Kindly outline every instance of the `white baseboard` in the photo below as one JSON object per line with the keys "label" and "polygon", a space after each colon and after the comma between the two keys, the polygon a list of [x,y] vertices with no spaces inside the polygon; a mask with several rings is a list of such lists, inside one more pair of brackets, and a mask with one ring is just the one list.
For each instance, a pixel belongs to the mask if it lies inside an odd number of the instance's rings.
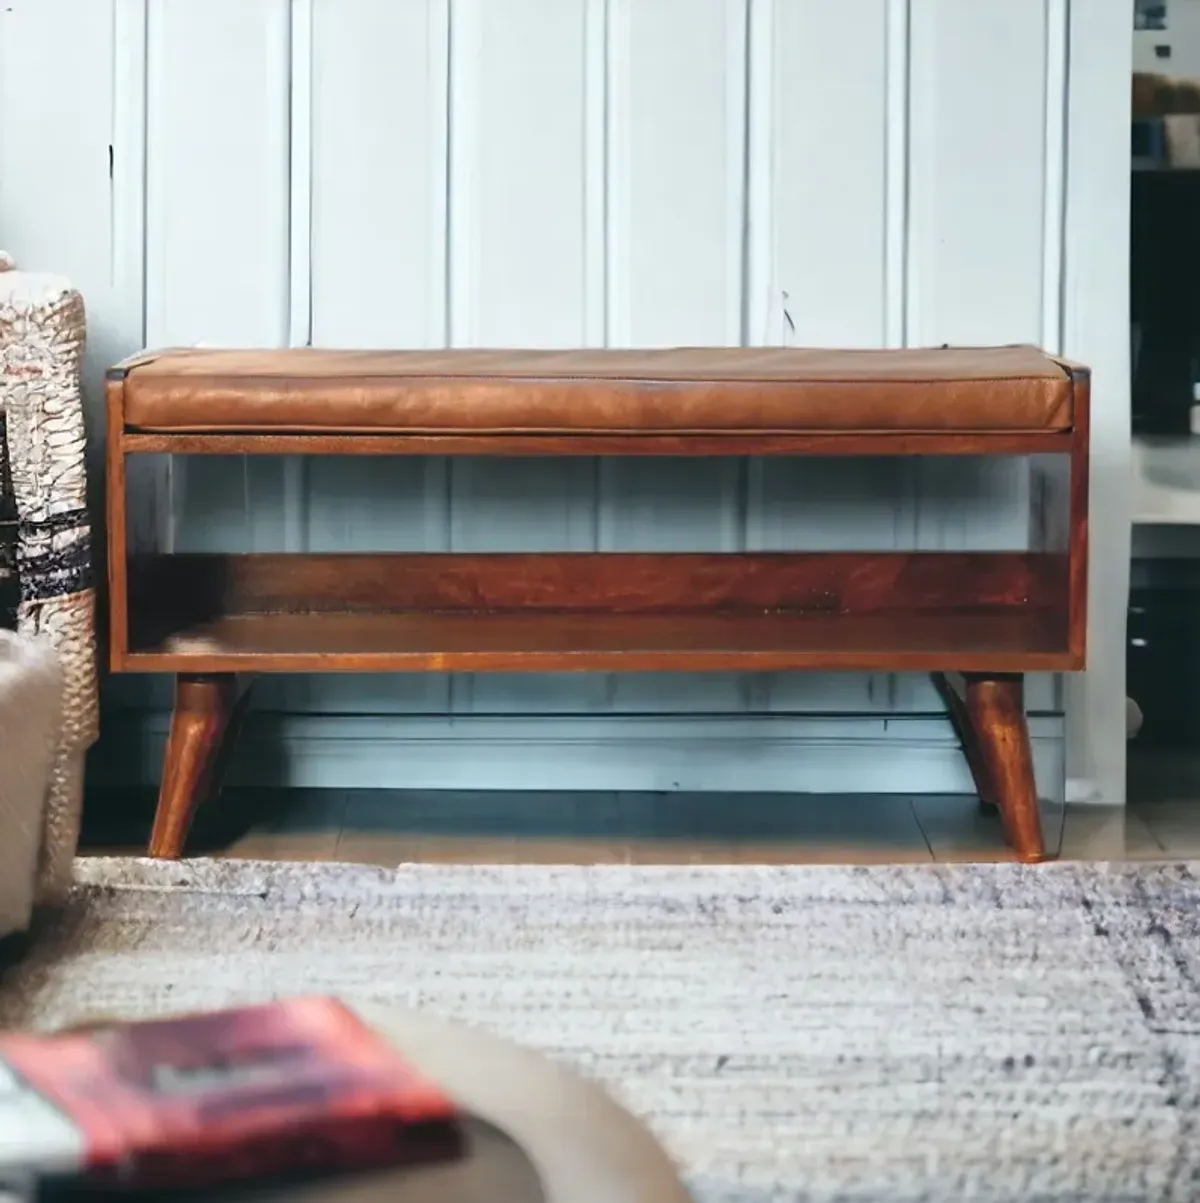
{"label": "white baseboard", "polygon": [[[257,713],[248,717],[231,770],[230,784],[324,788],[679,791],[837,793],[962,793],[973,789],[965,763],[947,721],[931,717],[787,716],[342,716]],[[89,764],[90,781],[111,785],[149,784],[158,780],[168,720],[165,714],[120,712],[110,716]],[[1029,720],[1041,796],[1058,802],[1064,798],[1063,718],[1039,715]]]}

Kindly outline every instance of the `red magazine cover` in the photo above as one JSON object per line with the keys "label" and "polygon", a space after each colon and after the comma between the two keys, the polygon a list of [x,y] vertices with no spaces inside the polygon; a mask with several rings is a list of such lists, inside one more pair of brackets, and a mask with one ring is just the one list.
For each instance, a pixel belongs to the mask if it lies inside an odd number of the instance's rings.
{"label": "red magazine cover", "polygon": [[137,1189],[189,1188],[291,1173],[375,1168],[462,1155],[462,1139],[454,1103],[345,1006],[328,998],[303,998],[272,1004],[52,1035],[14,1034],[0,1036],[0,1058],[17,1081],[66,1118],[78,1134],[78,1162],[70,1176],[93,1183]]}

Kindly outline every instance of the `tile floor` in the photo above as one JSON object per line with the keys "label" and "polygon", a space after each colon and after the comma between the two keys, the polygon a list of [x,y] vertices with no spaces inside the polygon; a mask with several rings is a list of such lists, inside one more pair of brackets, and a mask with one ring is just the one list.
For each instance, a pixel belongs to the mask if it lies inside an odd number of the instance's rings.
{"label": "tile floor", "polygon": [[[966,796],[833,796],[598,793],[489,793],[346,790],[231,791],[198,818],[189,851],[212,855],[291,860],[337,860],[389,865],[410,861],[585,863],[863,863],[1010,860],[997,817]],[[1132,804],[1124,811],[1088,806],[1046,807],[1043,820],[1048,842],[1067,859],[1154,859],[1200,857],[1200,765],[1165,764],[1153,757],[1131,772]],[[152,791],[89,794],[83,844],[85,852],[138,852],[144,845],[154,801]]]}

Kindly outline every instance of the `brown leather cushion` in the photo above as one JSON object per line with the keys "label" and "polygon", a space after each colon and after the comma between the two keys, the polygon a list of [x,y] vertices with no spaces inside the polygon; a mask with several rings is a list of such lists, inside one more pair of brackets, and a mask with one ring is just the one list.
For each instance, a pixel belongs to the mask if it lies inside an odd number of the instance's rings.
{"label": "brown leather cushion", "polygon": [[1012,348],[843,351],[773,348],[575,351],[495,351],[481,350],[373,352],[301,349],[255,351],[175,350],[137,360],[128,368],[124,396],[126,427],[143,431],[182,432],[456,433],[581,434],[590,432],[692,434],[830,432],[1051,431],[1071,428],[1072,386],[1066,369],[1033,346]]}

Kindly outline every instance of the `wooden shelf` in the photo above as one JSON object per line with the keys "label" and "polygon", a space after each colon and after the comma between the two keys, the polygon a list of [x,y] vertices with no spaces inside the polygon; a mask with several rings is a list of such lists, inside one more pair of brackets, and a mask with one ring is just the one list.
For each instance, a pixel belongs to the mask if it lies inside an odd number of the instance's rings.
{"label": "wooden shelf", "polygon": [[1070,653],[1065,609],[1067,557],[1053,553],[833,553],[253,554],[189,554],[140,556],[131,563],[128,646],[115,631],[113,667],[119,671],[226,672],[456,672],[886,670],[1053,671],[1080,667]]}
{"label": "wooden shelf", "polygon": [[1064,671],[1082,666],[1068,653],[1064,618],[1053,611],[1009,608],[990,611],[933,611],[920,614],[872,613],[634,613],[342,612],[236,614],[165,631],[161,622],[154,637],[135,637],[123,663],[126,671],[204,672],[458,672],[878,670],[883,663],[898,671]]}

